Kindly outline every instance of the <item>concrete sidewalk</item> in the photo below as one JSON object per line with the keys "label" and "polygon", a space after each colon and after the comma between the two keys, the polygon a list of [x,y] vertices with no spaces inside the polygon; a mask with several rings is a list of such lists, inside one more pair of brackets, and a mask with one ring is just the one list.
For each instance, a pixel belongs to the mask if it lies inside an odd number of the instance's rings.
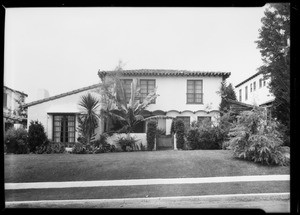
{"label": "concrete sidewalk", "polygon": [[108,199],[90,199],[68,200],[55,200],[33,201],[26,201],[6,202],[5,204],[7,208],[249,208],[262,209],[266,212],[290,212],[290,193],[261,193],[259,194],[242,194],[220,195],[189,196],[163,197],[139,198]]}

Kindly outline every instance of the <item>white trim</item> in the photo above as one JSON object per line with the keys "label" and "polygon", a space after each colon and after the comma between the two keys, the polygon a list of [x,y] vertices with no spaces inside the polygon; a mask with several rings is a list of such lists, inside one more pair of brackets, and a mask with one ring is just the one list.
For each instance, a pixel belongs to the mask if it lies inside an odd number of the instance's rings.
{"label": "white trim", "polygon": [[153,179],[142,179],[120,180],[110,180],[88,181],[79,181],[57,182],[44,182],[22,183],[5,183],[5,190],[31,189],[59,188],[86,187],[95,187],[118,186],[125,186],[148,185],[171,184],[191,184],[214,183],[241,182],[267,181],[290,181],[290,175],[257,175],[255,176],[240,176],[218,177],[191,178],[175,178]]}

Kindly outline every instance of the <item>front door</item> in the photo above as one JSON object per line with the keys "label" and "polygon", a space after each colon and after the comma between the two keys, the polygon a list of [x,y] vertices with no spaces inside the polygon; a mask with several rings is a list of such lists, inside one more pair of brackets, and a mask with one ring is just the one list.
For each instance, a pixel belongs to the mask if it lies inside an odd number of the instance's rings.
{"label": "front door", "polygon": [[54,141],[56,142],[67,143],[71,143],[75,142],[75,115],[54,115],[54,124],[53,122],[54,128]]}

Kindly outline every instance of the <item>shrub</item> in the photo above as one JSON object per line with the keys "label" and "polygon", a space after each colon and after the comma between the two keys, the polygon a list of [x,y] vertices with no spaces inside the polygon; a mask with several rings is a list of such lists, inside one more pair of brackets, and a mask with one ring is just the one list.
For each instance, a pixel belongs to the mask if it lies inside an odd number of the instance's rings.
{"label": "shrub", "polygon": [[139,150],[139,149],[136,143],[139,141],[134,138],[130,136],[126,136],[128,137],[119,137],[116,141],[117,144],[121,146],[122,151],[132,151]]}
{"label": "shrub", "polygon": [[107,139],[108,135],[106,133],[102,133],[104,134],[101,134],[98,140],[92,142],[92,146],[93,145],[97,147],[100,147],[102,145],[106,145],[107,143]]}
{"label": "shrub", "polygon": [[6,131],[4,140],[6,148],[6,152],[9,153],[21,154],[25,154],[29,153],[28,142],[28,134],[26,130],[22,128],[14,129],[16,128],[12,127]]}
{"label": "shrub", "polygon": [[44,130],[44,127],[40,122],[36,121],[31,121],[30,124],[28,132],[28,140],[29,148],[30,152],[33,152],[37,149],[35,148],[42,145],[47,141],[47,137],[46,134]]}
{"label": "shrub", "polygon": [[38,154],[49,154],[64,153],[65,151],[65,144],[61,143],[55,142],[46,141],[43,145],[36,147],[36,149],[35,153]]}
{"label": "shrub", "polygon": [[245,111],[240,114],[237,121],[234,125],[230,132],[229,148],[233,150],[235,156],[244,159],[269,165],[289,165],[289,159],[287,155],[286,157],[286,152],[282,146],[283,143],[282,138],[282,134],[278,130],[278,122],[272,119],[268,119],[266,113],[263,109],[259,108],[255,108],[251,111]]}
{"label": "shrub", "polygon": [[157,132],[157,122],[155,121],[149,121],[147,125],[147,132],[146,136],[147,140],[147,146],[148,150],[152,151],[154,148],[155,141]]}
{"label": "shrub", "polygon": [[108,134],[104,133],[102,134],[101,134],[99,139],[95,141],[92,142],[92,143],[95,148],[94,153],[99,153],[114,152],[116,151],[116,147],[113,145],[107,143],[107,140]]}
{"label": "shrub", "polygon": [[188,133],[187,136],[187,140],[191,149],[221,149],[223,141],[224,141],[225,137],[224,133],[222,131],[219,127],[211,127],[209,128],[201,127],[199,128],[191,128]]}
{"label": "shrub", "polygon": [[176,142],[178,150],[179,149],[183,149],[184,144],[185,142],[184,138],[185,134],[185,129],[184,124],[182,120],[176,120],[175,123],[176,140],[178,142]]}
{"label": "shrub", "polygon": [[86,154],[86,150],[84,144],[79,142],[76,142],[73,147],[72,153],[75,154]]}

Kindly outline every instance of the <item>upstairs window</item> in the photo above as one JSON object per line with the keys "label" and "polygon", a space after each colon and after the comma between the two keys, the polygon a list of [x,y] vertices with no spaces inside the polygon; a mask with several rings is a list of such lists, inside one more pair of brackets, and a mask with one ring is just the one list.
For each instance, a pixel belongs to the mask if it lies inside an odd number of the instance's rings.
{"label": "upstairs window", "polygon": [[264,87],[266,85],[266,81],[264,79],[263,84]]}
{"label": "upstairs window", "polygon": [[242,89],[240,89],[239,92],[239,100],[241,103],[242,99]]}
{"label": "upstairs window", "polygon": [[122,82],[125,93],[125,97],[126,103],[129,103],[131,96],[131,87],[132,79],[123,79],[121,80]]}
{"label": "upstairs window", "polygon": [[[145,98],[146,98],[148,94],[154,91],[155,87],[155,79],[149,79],[147,80],[140,80],[140,84],[141,102],[143,102]],[[155,104],[155,100],[151,103]]]}
{"label": "upstairs window", "polygon": [[253,85],[253,91],[257,90],[256,89],[256,82],[254,82]]}
{"label": "upstairs window", "polygon": [[53,138],[54,142],[69,143],[74,143],[75,141],[75,115],[54,115],[53,118]]}
{"label": "upstairs window", "polygon": [[248,86],[246,86],[245,89],[245,100],[249,99],[248,98]]}
{"label": "upstairs window", "polygon": [[252,92],[252,82],[250,85],[250,92]]}
{"label": "upstairs window", "polygon": [[203,104],[203,81],[201,80],[187,80],[187,104]]}

